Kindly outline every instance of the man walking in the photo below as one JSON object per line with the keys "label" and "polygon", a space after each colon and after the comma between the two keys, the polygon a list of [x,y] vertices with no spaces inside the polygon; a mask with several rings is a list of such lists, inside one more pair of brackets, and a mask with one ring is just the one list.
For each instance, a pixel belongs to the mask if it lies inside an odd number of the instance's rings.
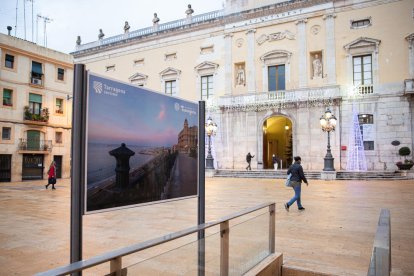
{"label": "man walking", "polygon": [[304,174],[303,169],[301,165],[301,158],[300,156],[296,156],[295,158],[294,156],[295,163],[290,166],[287,172],[287,175],[292,174],[290,179],[291,181],[291,185],[294,190],[295,194],[293,198],[288,202],[284,204],[286,211],[289,211],[289,208],[296,200],[298,208],[301,211],[305,210],[301,203],[301,185],[302,179],[308,186],[308,182]]}
{"label": "man walking", "polygon": [[248,164],[248,167],[247,165],[246,170],[251,170],[251,159],[254,158],[254,155],[252,156],[249,151],[248,154],[246,156],[246,160]]}

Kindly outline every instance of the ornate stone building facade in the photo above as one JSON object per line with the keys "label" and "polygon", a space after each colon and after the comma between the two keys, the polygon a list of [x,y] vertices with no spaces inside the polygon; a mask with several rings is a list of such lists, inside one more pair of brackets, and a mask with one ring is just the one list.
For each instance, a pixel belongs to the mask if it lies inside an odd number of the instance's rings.
{"label": "ornate stone building facade", "polygon": [[165,23],[159,20],[147,28],[126,32],[119,35],[80,45],[73,54],[76,62],[85,63],[89,70],[113,78],[129,82],[190,100],[207,100],[208,113],[218,125],[218,134],[213,140],[213,151],[217,168],[245,168],[245,154],[250,151],[255,157],[252,161],[252,168],[272,168],[271,157],[273,153],[281,157],[283,169],[290,165],[293,155],[301,155],[306,170],[322,170],[327,146],[327,135],[321,131],[319,119],[328,107],[338,119],[337,128],[331,135],[331,145],[337,171],[347,169],[348,153],[355,146],[349,143],[353,125],[353,107],[359,116],[368,170],[396,170],[395,163],[400,160],[397,147],[392,145],[391,141],[399,141],[401,146],[408,146],[413,149],[413,133],[414,25],[413,14],[414,4],[411,0],[393,1],[374,0],[362,1],[311,0],[277,1],[227,0],[223,10],[197,15],[195,6],[192,15],[176,21]]}
{"label": "ornate stone building facade", "polygon": [[0,81],[0,95],[2,99],[0,106],[0,181],[4,182],[41,179],[46,179],[49,166],[52,161],[57,161],[57,177],[70,177],[71,122],[72,114],[71,100],[73,81],[73,60],[70,55],[58,52],[15,37],[0,34],[0,52],[1,56]]}
{"label": "ornate stone building facade", "polygon": [[197,146],[198,129],[197,126],[189,126],[188,123],[187,119],[185,119],[183,127],[178,136],[178,148],[181,152],[190,153],[191,150],[195,150]]}

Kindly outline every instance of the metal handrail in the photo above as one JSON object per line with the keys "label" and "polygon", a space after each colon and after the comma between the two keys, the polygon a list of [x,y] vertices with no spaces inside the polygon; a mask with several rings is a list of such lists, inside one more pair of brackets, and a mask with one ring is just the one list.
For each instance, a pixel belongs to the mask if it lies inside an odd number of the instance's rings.
{"label": "metal handrail", "polygon": [[195,226],[176,232],[160,237],[126,247],[93,257],[87,260],[80,261],[43,272],[34,275],[39,276],[66,275],[67,274],[81,271],[85,269],[93,267],[106,262],[113,261],[120,258],[143,250],[155,246],[195,233],[220,224],[225,223],[231,220],[267,207],[269,207],[269,211],[272,218],[269,224],[270,229],[272,229],[269,234],[269,248],[271,253],[274,253],[274,225],[275,203],[271,202],[267,202],[238,212],[231,215],[226,216],[215,221],[208,222],[200,225]]}

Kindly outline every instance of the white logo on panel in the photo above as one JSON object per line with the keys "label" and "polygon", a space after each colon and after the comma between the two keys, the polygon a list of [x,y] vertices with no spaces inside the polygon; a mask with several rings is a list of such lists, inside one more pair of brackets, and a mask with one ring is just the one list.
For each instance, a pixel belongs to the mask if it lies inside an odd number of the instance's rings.
{"label": "white logo on panel", "polygon": [[101,94],[103,90],[103,84],[101,82],[95,81],[93,83],[93,87],[96,93]]}
{"label": "white logo on panel", "polygon": [[179,103],[175,103],[174,106],[175,110],[178,111],[180,110],[180,106]]}

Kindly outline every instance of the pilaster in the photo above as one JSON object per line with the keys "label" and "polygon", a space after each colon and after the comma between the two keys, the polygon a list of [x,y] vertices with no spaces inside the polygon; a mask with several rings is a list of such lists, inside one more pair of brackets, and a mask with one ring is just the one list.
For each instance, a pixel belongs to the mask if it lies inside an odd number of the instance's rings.
{"label": "pilaster", "polygon": [[248,93],[252,93],[256,92],[256,81],[255,64],[254,60],[255,46],[255,35],[256,29],[251,29],[246,32],[247,38],[247,55],[246,66],[247,78],[246,76]]}
{"label": "pilaster", "polygon": [[335,41],[335,19],[336,15],[333,13],[324,16],[323,19],[325,20],[326,34],[326,44],[325,49],[326,57],[326,61],[327,84],[336,84],[336,64]]}
{"label": "pilaster", "polygon": [[225,69],[225,90],[224,94],[227,95],[232,95],[232,82],[233,78],[232,73],[232,40],[233,34],[229,33],[224,35],[224,49]]}
{"label": "pilaster", "polygon": [[299,65],[298,63],[299,73],[299,88],[303,88],[307,86],[307,80],[308,76],[307,69],[308,68],[307,63],[307,46],[306,27],[307,19],[302,19],[297,21],[296,22],[297,26],[298,48],[299,53],[298,54],[298,59]]}

